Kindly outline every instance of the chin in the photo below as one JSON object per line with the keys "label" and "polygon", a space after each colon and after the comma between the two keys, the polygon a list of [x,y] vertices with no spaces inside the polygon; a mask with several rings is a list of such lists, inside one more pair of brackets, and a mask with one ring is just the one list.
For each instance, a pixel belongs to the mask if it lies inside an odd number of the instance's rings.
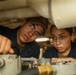
{"label": "chin", "polygon": [[63,53],[65,51],[63,50],[58,50],[59,53]]}

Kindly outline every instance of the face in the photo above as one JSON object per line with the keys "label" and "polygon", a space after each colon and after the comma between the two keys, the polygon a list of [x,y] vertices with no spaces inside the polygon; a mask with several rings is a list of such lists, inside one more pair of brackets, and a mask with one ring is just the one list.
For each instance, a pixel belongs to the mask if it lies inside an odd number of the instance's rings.
{"label": "face", "polygon": [[64,29],[58,29],[54,26],[51,31],[50,34],[51,32],[51,37],[53,41],[53,43],[55,47],[58,51],[59,52],[65,52],[69,50],[70,50],[71,46],[71,35],[68,33],[70,32],[68,32]]}
{"label": "face", "polygon": [[42,26],[38,25],[35,25],[29,22],[27,22],[18,30],[17,35],[17,41],[20,43],[28,43],[33,41],[42,34],[43,30]]}

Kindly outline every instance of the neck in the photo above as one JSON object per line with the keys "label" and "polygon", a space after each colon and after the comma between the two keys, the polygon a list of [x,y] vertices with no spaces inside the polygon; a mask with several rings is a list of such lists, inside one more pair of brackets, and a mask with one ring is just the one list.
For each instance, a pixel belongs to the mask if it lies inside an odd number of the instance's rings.
{"label": "neck", "polygon": [[17,39],[17,42],[20,47],[24,47],[25,45],[25,43],[19,42],[21,41]]}

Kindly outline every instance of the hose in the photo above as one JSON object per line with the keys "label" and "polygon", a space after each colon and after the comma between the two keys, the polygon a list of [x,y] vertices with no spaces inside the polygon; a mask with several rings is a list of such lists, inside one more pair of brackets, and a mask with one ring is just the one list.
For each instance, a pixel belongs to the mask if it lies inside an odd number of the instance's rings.
{"label": "hose", "polygon": [[39,72],[37,67],[33,67],[35,68],[30,68],[26,70],[23,71],[19,74],[17,75],[39,75]]}

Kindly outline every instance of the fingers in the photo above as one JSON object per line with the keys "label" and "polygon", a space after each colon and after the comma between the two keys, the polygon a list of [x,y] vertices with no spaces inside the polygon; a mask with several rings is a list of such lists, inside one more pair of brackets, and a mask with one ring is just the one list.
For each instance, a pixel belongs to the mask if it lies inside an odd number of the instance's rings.
{"label": "fingers", "polygon": [[52,58],[51,61],[52,63],[61,62],[70,61],[70,59],[66,58]]}
{"label": "fingers", "polygon": [[[9,52],[11,48],[11,41],[9,39],[5,38],[5,42],[2,43],[2,49],[1,50],[3,50],[3,54],[5,54]],[[4,50],[3,49],[4,49]]]}
{"label": "fingers", "polygon": [[4,47],[6,43],[6,39],[1,35],[0,36],[0,53],[2,53],[4,49]]}
{"label": "fingers", "polygon": [[51,61],[51,63],[55,63],[58,62],[57,58],[52,58]]}
{"label": "fingers", "polygon": [[66,58],[53,58],[51,59],[51,63],[62,62],[70,61],[75,62],[76,60],[76,59],[68,57]]}
{"label": "fingers", "polygon": [[11,47],[11,41],[7,38],[1,35],[0,36],[0,53],[6,54],[7,53],[14,53],[13,49]]}
{"label": "fingers", "polygon": [[14,52],[15,51],[11,48],[9,51],[9,53],[13,54]]}

